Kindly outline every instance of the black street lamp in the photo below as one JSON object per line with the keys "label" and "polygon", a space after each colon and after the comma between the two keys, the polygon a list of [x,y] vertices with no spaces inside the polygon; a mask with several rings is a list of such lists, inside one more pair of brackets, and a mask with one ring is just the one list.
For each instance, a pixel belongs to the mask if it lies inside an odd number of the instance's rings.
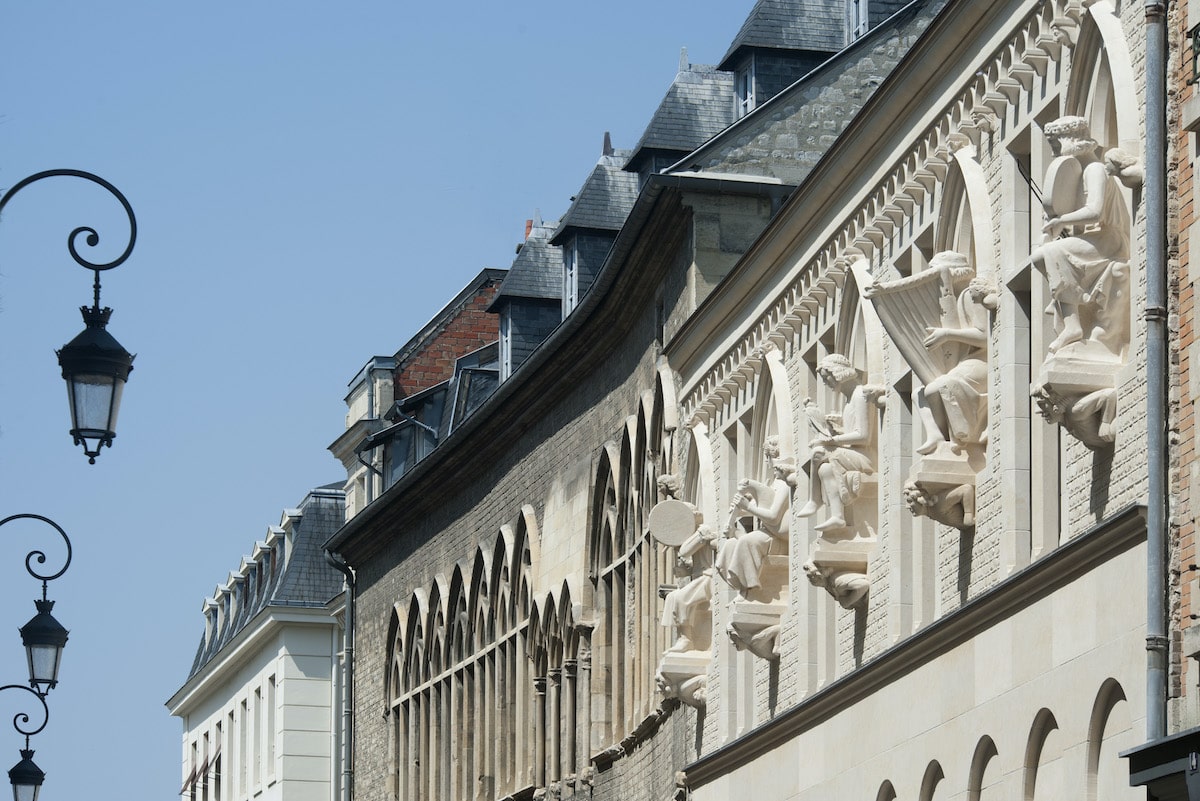
{"label": "black street lamp", "polygon": [[8,773],[13,790],[14,801],[36,801],[46,774],[32,760],[34,752],[30,747],[29,738],[43,730],[48,722],[49,713],[45,698],[49,691],[56,686],[61,655],[66,643],[68,632],[50,613],[54,603],[47,598],[48,582],[62,576],[71,564],[72,550],[70,541],[62,527],[48,518],[37,514],[23,513],[0,519],[0,528],[14,520],[29,519],[43,522],[54,528],[64,541],[66,548],[66,559],[61,569],[52,573],[41,573],[34,565],[44,565],[47,560],[46,553],[36,549],[28,553],[25,559],[27,573],[42,582],[42,599],[34,602],[39,613],[20,629],[29,667],[29,686],[13,684],[0,687],[0,691],[18,689],[33,694],[41,704],[43,712],[41,724],[33,728],[25,728],[31,719],[27,713],[18,713],[13,720],[14,728],[25,737],[25,747],[20,750],[22,759]]}
{"label": "black street lamp", "polygon": [[116,259],[106,263],[94,263],[81,256],[76,246],[77,237],[86,234],[86,246],[95,247],[99,242],[99,234],[92,227],[80,226],[71,231],[67,238],[68,251],[77,264],[94,272],[94,294],[92,307],[80,307],[87,327],[57,353],[67,387],[72,417],[71,433],[75,444],[81,445],[92,464],[102,447],[112,445],[123,388],[131,371],[134,357],[105,329],[113,309],[100,306],[100,272],[114,268],[124,263],[133,250],[137,233],[136,219],[128,200],[113,185],[96,175],[79,170],[59,169],[40,172],[21,180],[0,198],[0,211],[17,192],[30,184],[45,178],[63,176],[84,178],[106,189],[121,203],[129,220],[130,234],[128,245]]}

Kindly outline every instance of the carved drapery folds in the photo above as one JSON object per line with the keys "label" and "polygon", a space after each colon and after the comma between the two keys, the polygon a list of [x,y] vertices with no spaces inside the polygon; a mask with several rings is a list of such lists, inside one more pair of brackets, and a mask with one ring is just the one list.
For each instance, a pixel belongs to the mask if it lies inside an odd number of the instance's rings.
{"label": "carved drapery folds", "polygon": [[866,284],[862,291],[872,302],[885,329],[922,384],[915,395],[923,430],[923,442],[902,494],[909,509],[915,516],[926,516],[944,524],[963,529],[975,526],[975,478],[983,467],[988,428],[988,347],[989,313],[997,308],[998,291],[991,280],[976,274],[966,255],[946,250],[933,256],[928,270],[895,281]]}
{"label": "carved drapery folds", "polygon": [[1060,424],[1073,436],[1093,448],[1109,447],[1116,437],[1117,374],[1126,362],[1130,334],[1129,301],[1129,229],[1118,179],[1136,184],[1138,168],[1121,150],[1102,160],[1085,118],[1068,116],[1047,124],[1043,130],[1058,156],[1049,164],[1044,184],[1045,242],[1032,253],[1032,263],[1048,279],[1051,303],[1045,312],[1051,316],[1056,334],[1030,392],[1047,422]]}
{"label": "carved drapery folds", "polygon": [[658,489],[666,497],[651,510],[648,520],[649,533],[658,543],[677,549],[675,587],[668,585],[659,590],[664,600],[661,624],[673,628],[677,637],[664,653],[655,676],[657,685],[664,698],[676,698],[693,707],[704,707],[706,700],[706,683],[712,643],[712,622],[711,611],[714,534],[694,505],[678,499],[680,484],[675,475],[659,476]]}

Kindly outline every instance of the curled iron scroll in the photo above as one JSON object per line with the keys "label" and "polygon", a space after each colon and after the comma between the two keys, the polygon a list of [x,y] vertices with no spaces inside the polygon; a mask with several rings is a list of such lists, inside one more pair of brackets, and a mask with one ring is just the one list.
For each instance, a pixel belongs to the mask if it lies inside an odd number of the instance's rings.
{"label": "curled iron scroll", "polygon": [[45,583],[59,577],[65,573],[70,564],[72,556],[72,550],[70,541],[62,527],[49,518],[28,512],[7,517],[0,521],[0,528],[12,521],[20,519],[32,519],[41,521],[53,527],[63,539],[67,550],[65,562],[60,570],[51,574],[44,574],[37,571],[34,566],[35,561],[38,565],[46,564],[47,559],[46,554],[40,550],[33,550],[26,556],[25,565],[31,576]]}
{"label": "curled iron scroll", "polygon": [[37,173],[21,180],[0,198],[1,211],[11,198],[25,186],[46,178],[63,176],[83,178],[102,187],[111,193],[121,204],[128,218],[130,229],[128,244],[122,253],[111,261],[100,263],[91,262],[80,254],[76,244],[78,237],[86,234],[85,243],[90,247],[98,246],[100,239],[99,234],[94,228],[87,226],[79,226],[72,230],[67,237],[68,251],[77,264],[87,269],[98,272],[108,270],[121,265],[127,260],[135,245],[137,233],[137,225],[135,215],[129,202],[117,188],[103,178],[85,171],[70,169],[55,169]]}

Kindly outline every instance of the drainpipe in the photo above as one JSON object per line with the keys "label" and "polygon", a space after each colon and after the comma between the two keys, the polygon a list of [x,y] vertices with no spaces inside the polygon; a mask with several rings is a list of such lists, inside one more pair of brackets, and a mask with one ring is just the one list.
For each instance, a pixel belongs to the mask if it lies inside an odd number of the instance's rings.
{"label": "drainpipe", "polygon": [[1167,558],[1168,449],[1167,270],[1167,199],[1166,194],[1167,144],[1166,115],[1167,89],[1166,0],[1146,0],[1146,82],[1145,207],[1147,238],[1147,291],[1145,317],[1147,328],[1147,372],[1148,498],[1147,521],[1148,528],[1147,619],[1146,649],[1147,653],[1146,722],[1148,742],[1158,740],[1166,736],[1167,664],[1168,647],[1166,562]]}
{"label": "drainpipe", "polygon": [[353,569],[333,551],[325,550],[325,557],[328,563],[345,575],[344,591],[346,598],[343,643],[342,690],[341,752],[340,757],[342,779],[340,797],[341,801],[351,801],[353,772],[352,766],[353,750],[352,746],[353,730],[353,677],[355,622],[355,581]]}

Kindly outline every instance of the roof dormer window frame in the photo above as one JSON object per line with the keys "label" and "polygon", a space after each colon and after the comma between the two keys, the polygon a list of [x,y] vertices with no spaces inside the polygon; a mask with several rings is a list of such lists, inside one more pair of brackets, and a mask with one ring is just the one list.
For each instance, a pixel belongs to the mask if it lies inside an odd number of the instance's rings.
{"label": "roof dormer window frame", "polygon": [[568,315],[577,307],[579,298],[578,241],[578,236],[572,236],[568,242],[562,246],[563,268],[563,318]]}
{"label": "roof dormer window frame", "polygon": [[512,339],[511,306],[506,304],[499,316],[499,359],[500,381],[506,380],[512,374]]}
{"label": "roof dormer window frame", "polygon": [[735,117],[739,119],[753,111],[755,107],[755,54],[751,51],[748,61],[735,72],[734,86],[735,90]]}
{"label": "roof dormer window frame", "polygon": [[865,35],[868,31],[870,26],[869,19],[869,0],[847,0],[847,42],[853,42]]}

